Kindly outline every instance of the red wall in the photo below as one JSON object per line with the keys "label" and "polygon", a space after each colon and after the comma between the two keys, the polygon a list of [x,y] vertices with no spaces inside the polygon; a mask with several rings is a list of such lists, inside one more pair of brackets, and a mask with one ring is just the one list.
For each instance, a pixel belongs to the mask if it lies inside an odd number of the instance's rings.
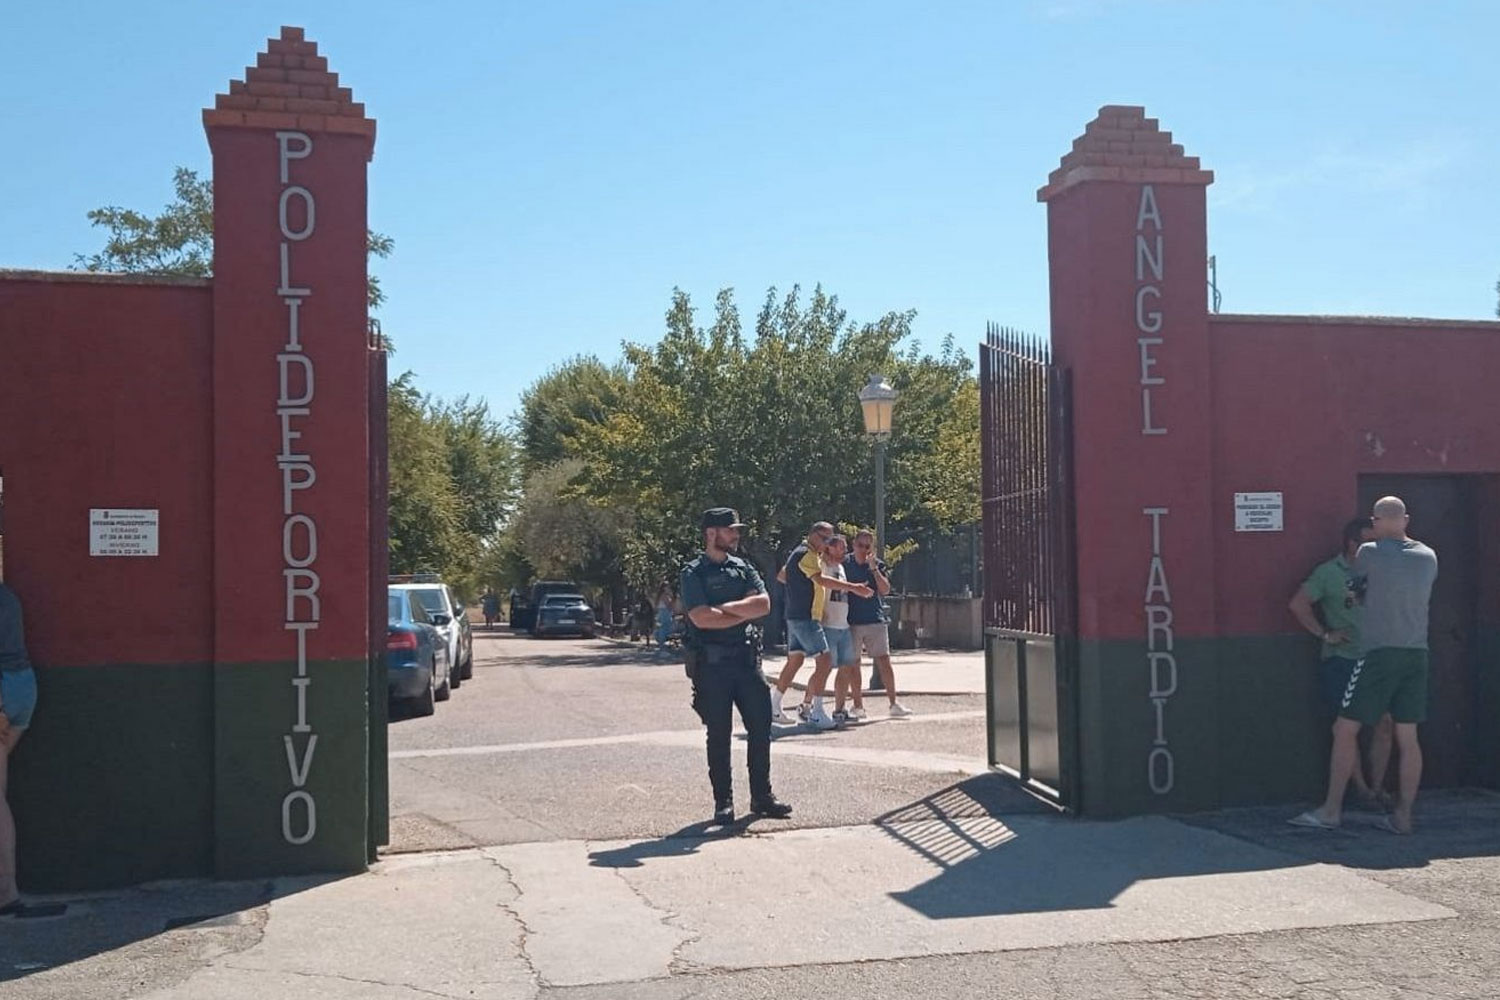
{"label": "red wall", "polygon": [[[1358,475],[1371,473],[1488,474],[1500,471],[1500,394],[1494,387],[1494,373],[1500,370],[1500,323],[1217,316],[1211,318],[1214,451],[1213,519],[1221,635],[1279,634],[1298,630],[1285,604],[1314,563],[1336,552],[1342,523],[1361,512],[1355,508]],[[1232,494],[1250,491],[1282,491],[1285,507],[1284,533],[1235,533]]]}
{"label": "red wall", "polygon": [[[68,275],[26,276],[0,275],[0,472],[4,477],[4,574],[28,606],[27,639],[34,660],[49,667],[114,663],[207,663],[213,655],[211,377],[212,294],[207,282],[148,283]],[[89,556],[89,508],[132,507],[160,509],[160,556],[155,558]]]}

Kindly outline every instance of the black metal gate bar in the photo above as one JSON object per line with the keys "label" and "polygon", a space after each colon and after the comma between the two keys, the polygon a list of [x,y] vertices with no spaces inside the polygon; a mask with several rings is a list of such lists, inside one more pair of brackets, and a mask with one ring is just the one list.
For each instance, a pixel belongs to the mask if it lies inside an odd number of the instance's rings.
{"label": "black metal gate bar", "polygon": [[1049,347],[1040,339],[990,325],[980,353],[984,559],[984,591],[990,763],[1016,775],[1035,791],[1066,806],[1076,803],[1076,588],[1071,447],[1071,384],[1068,372],[1052,364]]}

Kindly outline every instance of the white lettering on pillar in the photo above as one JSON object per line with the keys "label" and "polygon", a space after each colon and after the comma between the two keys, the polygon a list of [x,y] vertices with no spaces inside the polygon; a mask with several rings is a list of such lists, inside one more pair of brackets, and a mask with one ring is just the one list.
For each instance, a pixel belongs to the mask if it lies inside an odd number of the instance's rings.
{"label": "white lettering on pillar", "polygon": [[1162,556],[1163,521],[1170,511],[1164,507],[1147,507],[1142,511],[1151,521],[1152,554],[1148,569],[1144,608],[1147,632],[1148,697],[1154,707],[1155,730],[1147,760],[1148,785],[1155,795],[1169,794],[1175,785],[1175,759],[1169,747],[1165,726],[1165,709],[1168,701],[1177,691],[1178,679],[1171,595]]}
{"label": "white lettering on pillar", "polygon": [[[1142,187],[1137,215],[1134,254],[1135,277],[1136,282],[1134,317],[1137,331],[1144,335],[1137,340],[1140,353],[1140,377],[1142,416],[1142,434],[1146,436],[1164,435],[1168,430],[1156,422],[1152,405],[1152,389],[1165,384],[1164,377],[1150,374],[1158,359],[1151,354],[1151,348],[1162,345],[1163,339],[1156,336],[1163,328],[1163,315],[1159,307],[1162,294],[1160,285],[1164,278],[1164,258],[1162,222],[1153,187],[1149,184]],[[1147,231],[1148,225],[1154,229],[1154,234],[1148,238]]]}
{"label": "white lettering on pillar", "polygon": [[[291,164],[313,155],[313,140],[303,132],[277,131],[279,180],[282,187],[277,207],[277,222],[282,239],[279,248],[279,283],[275,292],[287,308],[287,341],[275,356],[278,378],[275,413],[280,427],[280,451],[275,458],[282,487],[282,546],[285,601],[285,628],[296,636],[296,672],[291,681],[296,707],[290,733],[282,736],[291,789],[281,802],[281,831],[285,842],[297,847],[311,842],[317,833],[317,802],[306,786],[312,771],[318,737],[309,721],[309,700],[312,681],[308,667],[308,632],[317,630],[321,619],[320,576],[314,567],[318,558],[318,528],[313,516],[297,508],[318,480],[312,455],[306,445],[298,443],[312,417],[316,383],[314,362],[305,350],[299,309],[313,290],[293,284],[292,246],[312,236],[316,223],[315,195],[305,186],[290,184]],[[300,202],[301,225],[296,227],[290,206]]]}

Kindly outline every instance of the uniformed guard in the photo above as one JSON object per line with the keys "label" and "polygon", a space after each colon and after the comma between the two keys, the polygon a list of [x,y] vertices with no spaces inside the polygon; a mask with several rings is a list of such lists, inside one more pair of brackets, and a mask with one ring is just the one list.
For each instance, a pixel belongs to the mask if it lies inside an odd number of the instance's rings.
{"label": "uniformed guard", "polygon": [[744,525],[734,509],[721,507],[704,511],[701,521],[705,551],[684,568],[679,591],[687,617],[685,644],[687,672],[693,683],[693,707],[705,724],[709,774],[715,801],[714,824],[726,825],[734,821],[731,761],[732,711],[736,705],[747,731],[748,764],[752,814],[785,819],[793,810],[774,796],[770,780],[770,701],[767,685],[759,667],[758,649],[748,623],[769,613],[770,599],[761,577],[751,562],[732,554]]}

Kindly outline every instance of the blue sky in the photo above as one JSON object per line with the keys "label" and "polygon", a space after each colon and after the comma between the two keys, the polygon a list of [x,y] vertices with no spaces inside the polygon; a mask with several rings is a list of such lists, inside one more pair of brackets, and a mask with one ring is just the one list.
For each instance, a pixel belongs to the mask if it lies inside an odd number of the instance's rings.
{"label": "blue sky", "polygon": [[987,320],[1046,332],[1045,213],[1034,192],[1102,103],[1142,104],[1219,178],[1209,190],[1210,250],[1217,255],[1225,311],[1389,314],[1491,319],[1500,267],[1500,209],[1492,180],[1500,149],[1493,102],[1500,91],[1500,3],[1471,2],[1188,2],[1184,0],[992,0],[988,2],[473,2],[84,2],[12,5],[0,17],[0,121],[8,154],[0,163],[0,267],[62,268],[103,241],[84,213],[106,203],[155,211],[169,199],[172,167],[211,168],[198,113],[284,24],[301,24],[380,125],[371,178],[371,225],[396,239],[396,255],[378,266],[390,299],[380,317],[398,345],[395,369],[412,368],[427,391],[482,396],[503,416],[537,375],[577,352],[616,357],[620,340],[655,340],[674,284],[707,309],[717,288],[730,285],[751,317],[769,286],[824,284],[857,320],[914,307],[921,339],[978,343]]}

